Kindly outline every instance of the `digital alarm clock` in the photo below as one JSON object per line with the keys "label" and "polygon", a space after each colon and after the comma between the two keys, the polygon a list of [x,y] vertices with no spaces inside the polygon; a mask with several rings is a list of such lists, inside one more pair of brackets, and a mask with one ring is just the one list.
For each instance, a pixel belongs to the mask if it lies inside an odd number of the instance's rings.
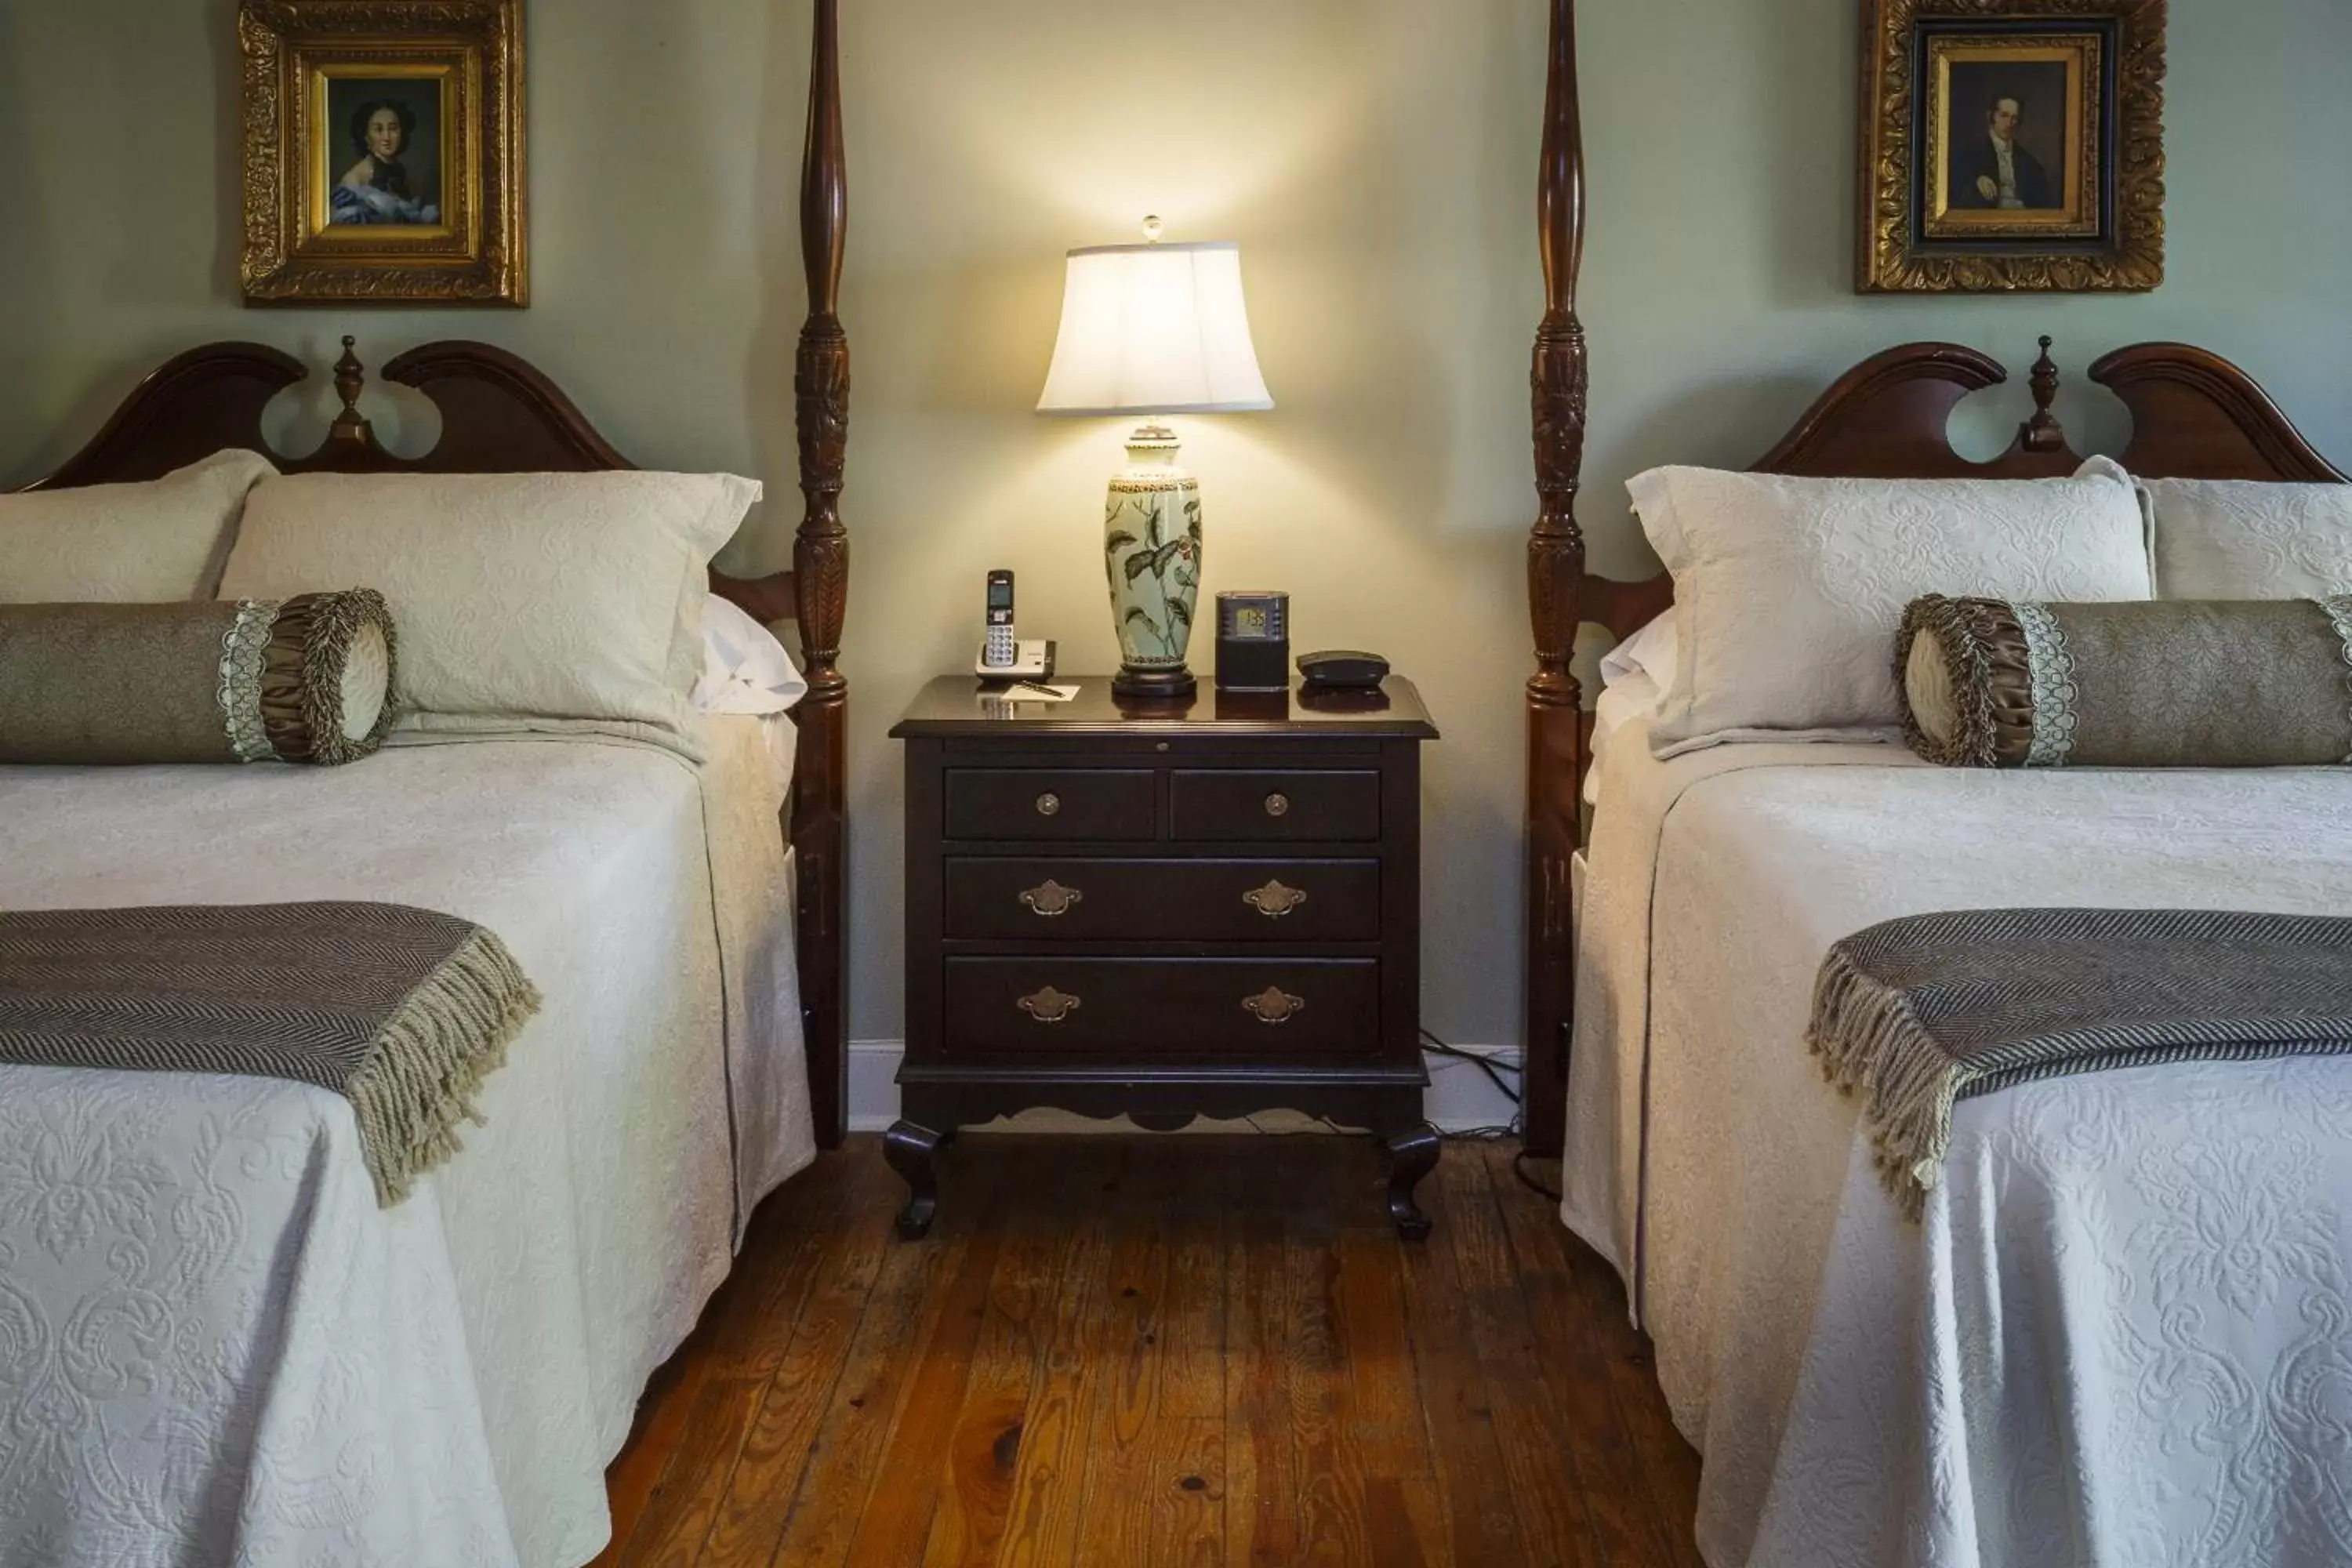
{"label": "digital alarm clock", "polygon": [[1215,679],[1218,689],[1229,692],[1286,692],[1289,687],[1288,601],[1286,593],[1269,591],[1227,591],[1216,595],[1216,651]]}

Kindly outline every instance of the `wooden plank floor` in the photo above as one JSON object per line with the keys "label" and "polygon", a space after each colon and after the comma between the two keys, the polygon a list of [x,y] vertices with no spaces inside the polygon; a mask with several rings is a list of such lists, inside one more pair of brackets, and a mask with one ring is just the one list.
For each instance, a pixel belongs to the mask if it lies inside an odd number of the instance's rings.
{"label": "wooden plank floor", "polygon": [[1697,1461],[1672,1427],[1613,1274],[1560,1226],[1553,1205],[1513,1179],[1509,1144],[1454,1142],[1420,1193],[1437,1226],[1425,1244],[1400,1243],[1385,1222],[1380,1162],[1364,1140],[1321,1137],[972,1136],[949,1149],[939,1221],[928,1241],[903,1244],[889,1230],[900,1191],[872,1137],[827,1156],[762,1205],[733,1277],[648,1392],[631,1443],[608,1473],[615,1533],[599,1568],[971,1565],[1327,1564],[1700,1568],[1691,1538]]}

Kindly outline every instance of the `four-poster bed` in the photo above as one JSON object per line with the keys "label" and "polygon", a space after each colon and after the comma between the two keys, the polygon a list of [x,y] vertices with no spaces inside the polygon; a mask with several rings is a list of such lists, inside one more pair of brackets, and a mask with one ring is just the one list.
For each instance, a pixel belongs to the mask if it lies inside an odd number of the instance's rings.
{"label": "four-poster bed", "polygon": [[[404,458],[377,442],[353,337],[332,369],[341,408],[315,449],[288,457],[264,440],[264,411],[307,367],[275,346],[228,341],[186,350],[145,376],[83,448],[28,489],[100,527],[121,503],[88,487],[138,486],[231,448],[264,454],[274,467],[225,524],[212,580],[236,574],[260,495],[276,486],[298,532],[365,543],[386,572],[414,568],[405,658],[428,621],[527,625],[540,638],[444,636],[441,649],[492,647],[516,698],[411,733],[349,769],[15,766],[0,769],[0,903],[15,910],[367,901],[446,911],[498,927],[536,986],[538,1009],[483,1084],[480,1119],[402,1201],[379,1209],[349,1103],[305,1080],[39,1065],[0,1055],[0,1558],[94,1563],[173,1557],[462,1562],[566,1568],[593,1555],[608,1532],[604,1469],[625,1440],[648,1373],[677,1349],[730,1268],[754,1203],[845,1131],[844,991],[847,533],[841,521],[850,357],[837,307],[846,210],[836,0],[815,0],[802,232],[809,303],[795,364],[802,516],[791,571],[749,579],[710,571],[708,588],[761,623],[798,622],[803,698],[688,715],[674,745],[534,692],[576,689],[536,674],[594,663],[626,636],[652,638],[651,682],[683,710],[682,669],[719,660],[694,581],[753,492],[740,479],[637,474],[549,376],[507,349],[452,340],[408,349],[381,371],[434,404],[442,429],[430,451]],[[711,490],[740,499],[673,532],[666,498]],[[612,546],[647,568],[633,596],[608,593]]]}
{"label": "four-poster bed", "polygon": [[[1584,335],[1574,308],[1584,213],[1572,0],[1556,0],[1538,206],[1548,308],[1535,345],[1533,429],[1539,507],[1528,557],[1537,669],[1528,687],[1527,1148],[1563,1158],[1564,1219],[1623,1277],[1676,1426],[1704,1455],[1695,1534],[1707,1562],[1762,1568],[1812,1563],[2334,1560],[2352,1549],[2352,1516],[2333,1474],[2351,1386],[2338,1374],[2352,1141],[2342,1129],[2352,1069],[2344,1058],[2128,1065],[1961,1100],[1917,1217],[1887,1200],[1854,1100],[1829,1091],[1807,1047],[1815,975],[1832,945],[1887,921],[1960,910],[2085,907],[2352,917],[2343,768],[1939,769],[1874,732],[1779,727],[1676,734],[1702,668],[1732,688],[1760,673],[1725,656],[1830,604],[1864,619],[1922,593],[2064,600],[1970,577],[2051,574],[2083,559],[2090,529],[2051,528],[2007,558],[2024,515],[2056,518],[2052,486],[1917,489],[1915,480],[2144,481],[2145,507],[2105,501],[2136,578],[2086,599],[2325,599],[2352,581],[2346,480],[2244,372],[2202,348],[2151,342],[2105,353],[2089,371],[2130,413],[2132,438],[2114,462],[2084,463],[2053,411],[2061,380],[2046,338],[2030,377],[2034,410],[2000,457],[1976,463],[1953,449],[1948,426],[1961,398],[2007,379],[1999,363],[1957,343],[1915,342],[1881,352],[1843,374],[1749,472],[1823,489],[1670,468],[1635,481],[1643,523],[1686,580],[1615,581],[1589,573],[1575,510],[1588,405]],[[1677,662],[1599,745],[1570,660],[1585,624],[1627,640],[1672,608]],[[1768,588],[1724,581],[1723,560],[1800,562]],[[1696,526],[1665,498],[1684,479],[1723,498]],[[2192,592],[2168,581],[2170,559],[2231,563]],[[1769,525],[1777,556],[1727,554]]]}

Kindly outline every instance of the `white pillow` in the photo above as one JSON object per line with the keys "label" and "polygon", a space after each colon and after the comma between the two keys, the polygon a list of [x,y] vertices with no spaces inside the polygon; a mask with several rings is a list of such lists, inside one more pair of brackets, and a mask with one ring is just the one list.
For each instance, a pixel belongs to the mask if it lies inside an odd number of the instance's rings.
{"label": "white pillow", "polygon": [[807,683],[785,647],[764,625],[730,601],[713,594],[704,603],[704,666],[692,694],[693,704],[699,712],[765,715],[787,712],[806,694]]}
{"label": "white pillow", "polygon": [[0,495],[0,604],[181,602],[212,598],[236,531],[239,511],[250,489],[276,471],[268,459],[251,451],[227,449],[151,481]]}
{"label": "white pillow", "polygon": [[1599,669],[1604,690],[1637,677],[1645,678],[1661,691],[1673,686],[1678,659],[1677,616],[1671,606],[1611,649],[1601,660]]}
{"label": "white pillow", "polygon": [[1582,792],[1586,804],[1597,805],[1602,762],[1609,742],[1617,732],[1634,719],[1654,714],[1666,689],[1672,685],[1677,660],[1675,613],[1671,607],[1612,647],[1600,661],[1599,670],[1602,689],[1595,703],[1593,726]]}
{"label": "white pillow", "polygon": [[400,729],[466,733],[600,731],[654,741],[699,760],[702,751],[688,695],[705,662],[702,627],[709,562],[761,493],[758,483],[731,476],[623,472],[582,474],[303,476],[268,480],[253,489],[220,592],[223,597],[272,598],[328,586],[373,586],[386,596],[396,626]]}
{"label": "white pillow", "polygon": [[1629,483],[1645,533],[1675,580],[1679,661],[1650,735],[1660,757],[1731,740],[1879,739],[1900,727],[1900,700],[1891,666],[1895,636],[1906,605],[1923,593],[2074,602],[2147,599],[2152,592],[2147,545],[2135,488],[2116,464],[2096,458],[2073,479],[2025,481],[1809,479],[1679,468],[1652,469]]}
{"label": "white pillow", "polygon": [[2155,558],[2158,594],[2165,599],[2229,600],[2318,598],[2352,591],[2352,485],[2167,479],[2144,481],[2155,509]]}

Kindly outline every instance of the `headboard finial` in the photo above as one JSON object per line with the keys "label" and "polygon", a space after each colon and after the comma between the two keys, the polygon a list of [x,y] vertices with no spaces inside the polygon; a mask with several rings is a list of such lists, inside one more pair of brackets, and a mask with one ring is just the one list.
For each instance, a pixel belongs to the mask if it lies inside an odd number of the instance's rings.
{"label": "headboard finial", "polygon": [[332,428],[334,434],[348,438],[365,427],[368,422],[358,413],[357,405],[365,385],[365,368],[354,353],[355,336],[344,335],[341,339],[342,352],[333,367],[333,383],[343,407],[335,418]]}
{"label": "headboard finial", "polygon": [[2064,449],[2067,441],[2062,425],[2052,410],[2060,387],[2060,372],[2051,353],[2054,339],[2043,334],[2039,340],[2040,354],[2030,371],[2030,384],[2036,411],[2021,431],[2021,447],[2029,452],[2053,452]]}

